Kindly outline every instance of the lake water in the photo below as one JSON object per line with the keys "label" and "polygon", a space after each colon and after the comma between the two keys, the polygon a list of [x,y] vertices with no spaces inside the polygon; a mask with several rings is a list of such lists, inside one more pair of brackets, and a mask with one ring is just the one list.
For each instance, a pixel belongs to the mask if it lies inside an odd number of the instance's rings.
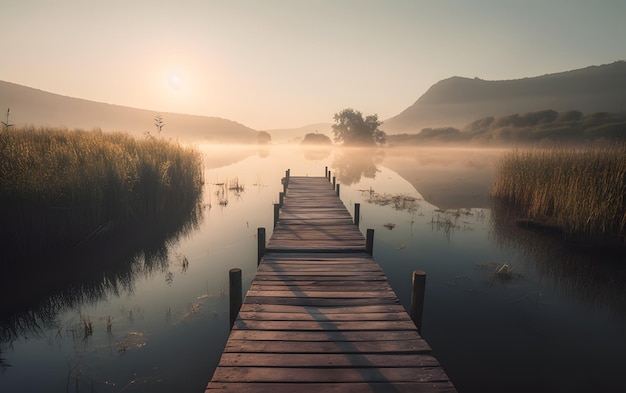
{"label": "lake water", "polygon": [[[419,269],[428,273],[422,333],[460,392],[562,392],[623,391],[626,381],[623,371],[626,366],[626,270],[617,257],[578,253],[550,238],[514,227],[505,210],[492,205],[488,196],[497,159],[504,153],[500,150],[422,149],[349,150],[282,147],[200,146],[206,157],[204,204],[195,224],[183,226],[142,251],[101,250],[59,269],[56,265],[19,275],[18,280],[3,278],[0,355],[0,392],[202,392],[219,360],[228,335],[228,269],[241,267],[246,291],[256,270],[256,228],[266,226],[268,239],[272,233],[273,207],[282,188],[280,180],[288,167],[293,175],[323,176],[326,165],[341,185],[341,198],[351,213],[355,202],[361,204],[361,230],[375,229],[374,258],[383,268],[403,305],[408,308],[412,270]],[[507,280],[493,273],[506,262],[512,270]],[[89,267],[98,262],[112,266],[103,271]]]}

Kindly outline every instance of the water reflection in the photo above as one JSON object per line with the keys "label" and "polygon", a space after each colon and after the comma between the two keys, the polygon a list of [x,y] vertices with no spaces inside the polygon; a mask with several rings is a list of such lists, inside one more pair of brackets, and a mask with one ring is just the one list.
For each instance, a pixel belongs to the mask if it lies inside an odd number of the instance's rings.
{"label": "water reflection", "polygon": [[378,167],[383,161],[385,157],[385,150],[378,148],[344,148],[337,151],[332,162],[332,167],[334,171],[334,175],[339,183],[347,185],[351,185],[360,181],[362,177],[374,179],[379,171]]}
{"label": "water reflection", "polygon": [[623,262],[624,255],[618,255],[608,252],[583,252],[567,243],[562,234],[543,232],[539,229],[533,230],[521,227],[514,222],[520,218],[518,214],[507,205],[493,200],[492,207],[492,217],[495,243],[503,247],[509,247],[520,251],[526,264],[530,265],[542,278],[548,281],[551,285],[582,304],[586,304],[597,310],[607,310],[615,316],[626,317],[626,267]]}
{"label": "water reflection", "polygon": [[493,183],[493,178],[495,166],[498,160],[506,150],[500,149],[469,149],[439,148],[435,147],[427,148],[394,148],[388,150],[384,165],[411,183],[426,201],[442,209],[467,208],[490,208],[489,196]]}
{"label": "water reflection", "polygon": [[196,230],[203,217],[203,206],[198,202],[180,209],[170,209],[169,213],[144,223],[115,236],[99,240],[90,245],[64,251],[54,255],[31,257],[4,267],[0,280],[0,297],[4,299],[0,308],[0,342],[11,342],[21,336],[30,337],[41,337],[46,330],[54,326],[59,313],[101,300],[111,295],[129,294],[133,292],[135,280],[156,271],[167,272],[170,266],[169,248],[178,242],[180,238]]}
{"label": "water reflection", "polygon": [[310,161],[318,161],[323,160],[329,157],[331,153],[332,149],[330,146],[309,146],[303,145],[301,149],[304,159]]}

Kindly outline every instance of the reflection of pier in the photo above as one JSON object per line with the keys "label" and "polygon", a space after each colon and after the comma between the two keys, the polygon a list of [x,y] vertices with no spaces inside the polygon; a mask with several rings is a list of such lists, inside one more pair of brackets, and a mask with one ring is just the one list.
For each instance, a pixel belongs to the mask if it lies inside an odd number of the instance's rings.
{"label": "reflection of pier", "polygon": [[222,357],[206,391],[221,389],[240,392],[453,392],[454,387],[441,367],[388,283],[385,274],[367,251],[365,239],[325,177],[290,177],[277,222],[249,291],[237,317]]}

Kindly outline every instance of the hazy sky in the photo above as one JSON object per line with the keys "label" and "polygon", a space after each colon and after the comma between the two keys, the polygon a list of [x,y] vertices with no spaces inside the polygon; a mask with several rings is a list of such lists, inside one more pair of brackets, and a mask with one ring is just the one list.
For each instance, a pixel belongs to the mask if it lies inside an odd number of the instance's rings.
{"label": "hazy sky", "polygon": [[[307,1],[289,0],[224,1],[148,0],[50,1],[0,0],[0,79],[64,95],[163,112],[176,112],[229,118],[256,129],[297,127],[317,122],[331,122],[333,114],[348,106],[385,119],[400,113],[437,81],[453,76],[477,77],[490,80],[511,79],[541,75],[626,59],[626,0],[410,0],[406,1],[338,0]],[[0,97],[0,107],[10,106],[10,97]]]}

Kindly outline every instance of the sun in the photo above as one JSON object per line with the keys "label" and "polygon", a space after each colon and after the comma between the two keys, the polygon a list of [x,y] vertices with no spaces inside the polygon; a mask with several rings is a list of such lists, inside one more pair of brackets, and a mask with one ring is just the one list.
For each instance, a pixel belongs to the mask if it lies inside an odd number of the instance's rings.
{"label": "sun", "polygon": [[182,88],[183,82],[181,75],[178,72],[174,71],[169,73],[167,77],[167,81],[168,87],[172,89],[173,90],[179,90]]}

